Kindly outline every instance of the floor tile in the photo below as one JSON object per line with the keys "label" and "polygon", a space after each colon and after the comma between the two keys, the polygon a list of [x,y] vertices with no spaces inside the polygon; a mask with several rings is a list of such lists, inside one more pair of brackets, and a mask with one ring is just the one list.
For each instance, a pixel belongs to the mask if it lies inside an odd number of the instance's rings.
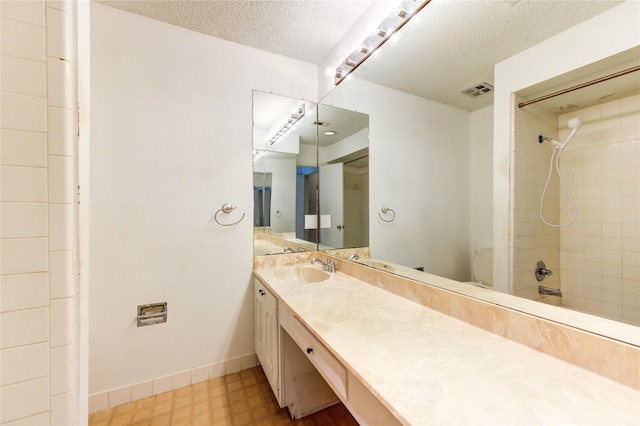
{"label": "floor tile", "polygon": [[92,414],[89,418],[89,426],[115,426],[119,425],[138,426],[177,426],[181,425],[224,426],[278,426],[285,425],[308,426],[357,426],[358,424],[343,404],[337,404],[298,420],[292,420],[286,408],[280,408],[260,366],[247,370],[153,396]]}

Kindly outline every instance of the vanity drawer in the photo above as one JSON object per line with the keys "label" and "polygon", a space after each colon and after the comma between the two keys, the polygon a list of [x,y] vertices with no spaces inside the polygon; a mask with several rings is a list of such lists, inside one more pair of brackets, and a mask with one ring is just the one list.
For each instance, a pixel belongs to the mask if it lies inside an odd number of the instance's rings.
{"label": "vanity drawer", "polygon": [[306,353],[308,358],[331,386],[341,399],[346,400],[347,396],[347,370],[309,331],[288,309],[280,309],[280,322],[282,326],[301,349]]}

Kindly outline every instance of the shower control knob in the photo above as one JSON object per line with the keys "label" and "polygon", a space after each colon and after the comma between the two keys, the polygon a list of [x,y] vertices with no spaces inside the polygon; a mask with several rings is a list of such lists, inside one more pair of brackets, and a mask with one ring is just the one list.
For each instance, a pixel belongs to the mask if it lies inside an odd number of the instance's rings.
{"label": "shower control knob", "polygon": [[537,281],[542,282],[546,276],[549,276],[553,274],[552,270],[547,269],[545,263],[542,261],[538,261],[536,267],[535,274]]}

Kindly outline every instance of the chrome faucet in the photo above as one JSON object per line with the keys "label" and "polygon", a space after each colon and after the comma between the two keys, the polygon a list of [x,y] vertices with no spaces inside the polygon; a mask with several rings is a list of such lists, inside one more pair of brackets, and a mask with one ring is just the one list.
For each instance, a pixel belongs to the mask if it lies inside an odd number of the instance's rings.
{"label": "chrome faucet", "polygon": [[349,261],[353,261],[359,259],[359,258],[358,254],[354,253],[355,254],[350,255],[348,258]]}
{"label": "chrome faucet", "polygon": [[294,250],[293,249],[289,247],[285,247],[283,251],[285,253],[294,253]]}
{"label": "chrome faucet", "polygon": [[316,257],[315,257],[311,259],[311,263],[314,264],[319,261],[323,266],[323,270],[329,272],[334,272],[336,271],[337,263],[335,260],[331,260],[327,259],[326,257],[324,261],[323,261]]}
{"label": "chrome faucet", "polygon": [[538,289],[538,293],[544,295],[549,295],[561,297],[563,296],[560,290],[561,289],[555,289],[539,285]]}

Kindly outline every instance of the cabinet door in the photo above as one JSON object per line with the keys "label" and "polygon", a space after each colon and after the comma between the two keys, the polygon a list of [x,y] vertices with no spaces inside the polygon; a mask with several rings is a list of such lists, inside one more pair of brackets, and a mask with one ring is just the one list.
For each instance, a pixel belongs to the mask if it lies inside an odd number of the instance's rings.
{"label": "cabinet door", "polygon": [[264,338],[262,343],[263,347],[264,361],[263,367],[267,376],[270,377],[272,383],[277,383],[278,373],[278,352],[279,348],[277,310],[277,300],[270,292],[265,291],[263,303],[263,322]]}
{"label": "cabinet door", "polygon": [[256,278],[255,283],[255,349],[259,360],[273,390],[279,401],[279,328],[277,316],[277,300]]}
{"label": "cabinet door", "polygon": [[264,351],[263,347],[264,335],[264,308],[262,292],[265,291],[261,283],[256,278],[255,283],[255,352],[262,365],[264,361]]}

